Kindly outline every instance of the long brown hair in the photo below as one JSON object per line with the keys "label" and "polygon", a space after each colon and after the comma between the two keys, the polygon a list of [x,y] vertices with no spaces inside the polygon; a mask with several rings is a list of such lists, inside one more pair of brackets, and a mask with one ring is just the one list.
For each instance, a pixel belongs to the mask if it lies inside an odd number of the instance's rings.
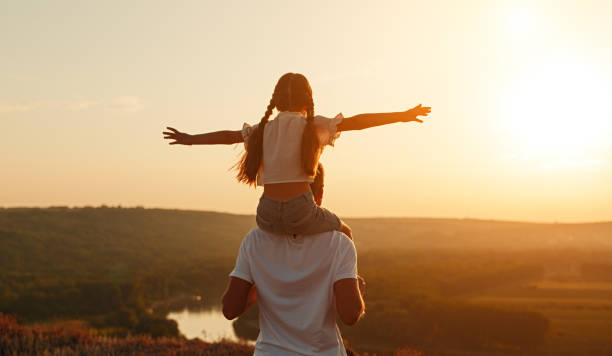
{"label": "long brown hair", "polygon": [[302,136],[301,159],[301,164],[305,173],[310,176],[314,176],[321,149],[314,123],[314,104],[312,96],[312,90],[306,77],[301,74],[293,73],[285,73],[278,81],[275,87],[274,92],[264,115],[261,119],[259,125],[255,128],[250,137],[245,152],[236,165],[238,172],[237,177],[238,181],[251,185],[255,185],[258,172],[262,165],[263,153],[263,137],[264,129],[275,107],[278,111],[288,111],[299,112],[306,108],[306,125]]}

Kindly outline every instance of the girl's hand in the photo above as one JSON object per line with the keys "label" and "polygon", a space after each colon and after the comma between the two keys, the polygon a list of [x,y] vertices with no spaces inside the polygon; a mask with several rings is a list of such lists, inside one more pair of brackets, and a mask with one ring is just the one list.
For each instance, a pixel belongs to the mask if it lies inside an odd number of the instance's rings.
{"label": "girl's hand", "polygon": [[419,116],[427,116],[431,111],[431,107],[423,107],[420,103],[419,105],[414,107],[410,109],[405,112],[405,118],[401,121],[406,122],[414,121],[422,123],[423,121],[420,119],[416,117]]}
{"label": "girl's hand", "polygon": [[171,145],[176,144],[191,145],[192,143],[192,136],[188,134],[184,133],[181,132],[171,127],[167,127],[167,129],[173,131],[171,132],[165,131],[162,133],[166,136],[164,136],[164,139],[168,139],[175,140],[175,141],[168,143]]}

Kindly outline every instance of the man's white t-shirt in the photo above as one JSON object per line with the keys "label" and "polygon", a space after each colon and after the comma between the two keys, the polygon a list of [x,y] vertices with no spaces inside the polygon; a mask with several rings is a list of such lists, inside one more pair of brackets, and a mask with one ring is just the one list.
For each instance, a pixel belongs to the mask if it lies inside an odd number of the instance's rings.
{"label": "man's white t-shirt", "polygon": [[341,336],[336,324],[333,285],[337,280],[349,278],[357,278],[357,257],[353,241],[340,232],[336,231],[297,237],[272,235],[256,227],[248,233],[241,244],[235,268],[229,275],[255,284],[258,298],[260,331],[255,347],[255,355],[346,355]]}

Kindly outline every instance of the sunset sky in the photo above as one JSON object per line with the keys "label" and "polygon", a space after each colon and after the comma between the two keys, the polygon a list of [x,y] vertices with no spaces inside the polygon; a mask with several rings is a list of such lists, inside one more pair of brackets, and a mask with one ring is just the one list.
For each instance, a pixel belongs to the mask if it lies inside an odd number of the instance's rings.
{"label": "sunset sky", "polygon": [[169,146],[161,133],[167,125],[191,133],[241,128],[243,122],[256,123],[262,117],[278,77],[289,71],[305,74],[313,89],[316,114],[327,116],[405,110],[420,103],[432,107],[432,114],[422,123],[399,124],[342,134],[334,148],[327,148],[322,158],[327,170],[325,205],[343,217],[418,216],[572,222],[612,220],[612,3],[608,1],[259,1],[3,1],[0,6],[0,122],[4,131],[0,143],[0,207],[114,205],[210,210],[254,215],[260,191],[238,184],[231,169],[244,146]]}

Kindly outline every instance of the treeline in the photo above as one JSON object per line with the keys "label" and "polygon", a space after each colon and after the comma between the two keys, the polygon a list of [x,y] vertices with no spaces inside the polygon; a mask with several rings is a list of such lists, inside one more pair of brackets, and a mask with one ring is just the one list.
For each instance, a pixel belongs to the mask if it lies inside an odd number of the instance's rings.
{"label": "treeline", "polygon": [[166,336],[179,336],[179,332],[175,321],[166,319],[164,315],[157,315],[148,310],[144,293],[138,282],[118,284],[107,281],[100,281],[90,280],[35,287],[31,288],[15,298],[0,300],[0,311],[18,314],[20,319],[31,322],[36,321],[71,318],[77,318],[87,321],[91,326],[96,327],[110,335],[124,336],[133,333],[148,334],[155,337]]}
{"label": "treeline", "polygon": [[153,268],[147,273],[142,272],[135,274],[131,280],[118,281],[96,276],[47,280],[42,276],[29,276],[25,279],[13,274],[12,284],[27,280],[27,284],[19,286],[20,294],[12,292],[0,294],[0,311],[7,313],[15,313],[23,320],[28,322],[66,318],[79,318],[110,335],[124,336],[129,334],[144,333],[157,337],[162,336],[178,336],[179,332],[176,323],[172,320],[166,320],[166,313],[171,310],[163,307],[153,311],[150,307],[153,302],[169,299],[178,295],[196,295],[201,297],[200,306],[210,305],[215,306],[219,301],[227,280],[227,272],[232,266],[230,262],[210,261],[196,265],[190,264]]}

